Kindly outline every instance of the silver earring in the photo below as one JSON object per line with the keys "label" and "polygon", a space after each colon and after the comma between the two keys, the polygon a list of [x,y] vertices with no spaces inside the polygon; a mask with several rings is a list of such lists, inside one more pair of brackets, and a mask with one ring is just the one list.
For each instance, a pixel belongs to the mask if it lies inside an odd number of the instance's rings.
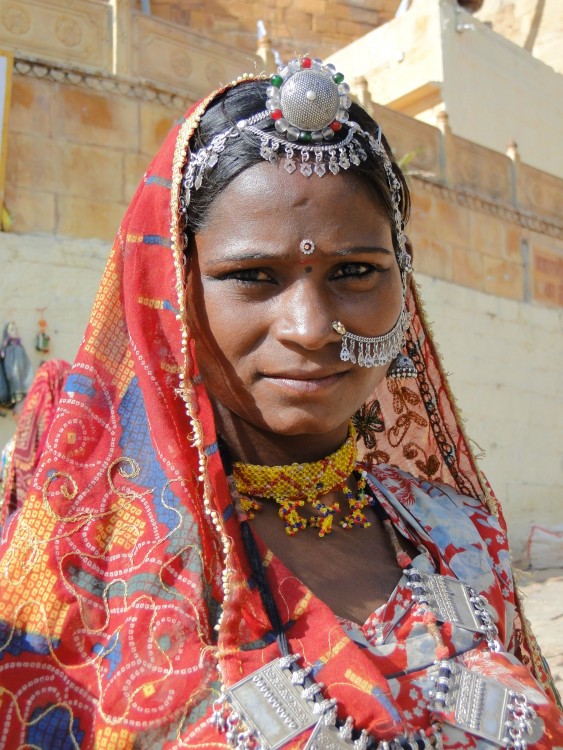
{"label": "silver earring", "polygon": [[380,336],[368,337],[360,336],[347,331],[344,325],[339,321],[332,321],[332,327],[342,337],[342,345],[340,356],[341,361],[349,361],[361,367],[373,367],[387,364],[400,354],[405,342],[406,332],[410,323],[410,314],[407,310],[403,300],[401,311],[395,324],[389,332]]}
{"label": "silver earring", "polygon": [[399,353],[392,361],[386,375],[387,378],[397,380],[411,378],[416,378],[417,372],[415,365],[411,358],[403,353]]}

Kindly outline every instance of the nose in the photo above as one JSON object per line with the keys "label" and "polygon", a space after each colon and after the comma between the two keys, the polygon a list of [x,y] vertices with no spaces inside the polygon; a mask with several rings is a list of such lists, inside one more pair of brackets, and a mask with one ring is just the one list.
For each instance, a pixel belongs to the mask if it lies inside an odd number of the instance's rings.
{"label": "nose", "polygon": [[333,305],[327,292],[319,287],[313,280],[301,279],[288,287],[283,293],[278,296],[275,314],[274,333],[281,342],[297,344],[305,349],[312,350],[320,349],[330,343],[338,342],[339,338],[332,326],[334,315]]}

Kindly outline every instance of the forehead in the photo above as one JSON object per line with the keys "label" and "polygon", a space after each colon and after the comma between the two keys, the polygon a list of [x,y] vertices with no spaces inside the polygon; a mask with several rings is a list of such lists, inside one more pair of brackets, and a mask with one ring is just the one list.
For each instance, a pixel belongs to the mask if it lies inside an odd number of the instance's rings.
{"label": "forehead", "polygon": [[202,236],[221,238],[245,237],[257,240],[267,238],[271,242],[308,237],[317,242],[346,243],[352,234],[354,240],[371,237],[374,232],[381,233],[390,232],[390,222],[374,190],[361,175],[352,172],[306,177],[297,172],[289,174],[280,163],[274,165],[264,162],[246,169],[230,182],[214,201],[210,209],[205,229],[201,232]]}

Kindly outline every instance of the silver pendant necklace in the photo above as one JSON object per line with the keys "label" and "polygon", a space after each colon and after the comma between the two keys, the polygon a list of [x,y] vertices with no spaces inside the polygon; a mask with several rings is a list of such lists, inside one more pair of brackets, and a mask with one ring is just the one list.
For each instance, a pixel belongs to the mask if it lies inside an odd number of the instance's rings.
{"label": "silver pendant necklace", "polygon": [[[323,684],[311,678],[312,667],[301,666],[301,655],[290,653],[282,621],[266,578],[259,552],[248,522],[243,521],[240,526],[245,547],[260,594],[282,656],[257,670],[230,687],[224,688],[221,697],[214,704],[210,721],[236,750],[279,750],[304,732],[313,729],[303,750],[439,750],[443,748],[441,726],[444,722],[507,750],[526,750],[528,743],[536,742],[542,735],[542,725],[525,695],[509,689],[498,681],[475,672],[450,659],[437,659],[428,670],[434,686],[429,695],[429,711],[434,720],[428,731],[422,729],[387,740],[376,740],[364,730],[356,730],[351,716],[344,721],[338,717],[336,700],[323,697]],[[473,632],[482,633],[491,651],[502,651],[497,630],[484,598],[462,581],[441,575],[421,573],[409,564],[402,570],[408,578],[407,586],[412,592],[414,605],[431,612],[436,621],[454,623]],[[390,535],[395,535],[391,542],[396,552],[398,548],[396,533],[385,512],[374,498],[374,509]]]}

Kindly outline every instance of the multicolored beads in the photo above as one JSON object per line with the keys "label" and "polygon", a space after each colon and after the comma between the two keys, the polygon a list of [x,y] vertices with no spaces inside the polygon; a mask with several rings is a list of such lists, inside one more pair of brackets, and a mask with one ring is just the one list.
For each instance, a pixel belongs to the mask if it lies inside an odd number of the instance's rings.
{"label": "multicolored beads", "polygon": [[369,496],[365,493],[366,483],[366,472],[362,470],[358,473],[357,484],[357,494],[354,496],[353,492],[347,487],[345,493],[351,512],[338,523],[344,528],[350,528],[357,526],[364,528],[371,526],[371,525],[362,509],[369,505]]}
{"label": "multicolored beads", "polygon": [[[339,449],[329,456],[316,462],[294,464],[282,466],[264,466],[235,462],[233,466],[233,480],[240,497],[241,508],[248,514],[250,520],[261,507],[261,500],[272,499],[279,505],[278,515],[284,522],[286,533],[291,536],[310,526],[318,528],[320,538],[330,533],[335,515],[340,512],[339,503],[325,504],[319,498],[335,491],[344,490],[351,511],[339,522],[343,528],[366,527],[371,525],[362,510],[370,503],[365,490],[366,486],[365,471],[355,472],[357,457],[356,429],[350,422],[347,439]],[[307,501],[316,512],[307,519],[298,511]],[[347,482],[354,471],[357,476],[357,491],[356,496],[347,486]]]}

